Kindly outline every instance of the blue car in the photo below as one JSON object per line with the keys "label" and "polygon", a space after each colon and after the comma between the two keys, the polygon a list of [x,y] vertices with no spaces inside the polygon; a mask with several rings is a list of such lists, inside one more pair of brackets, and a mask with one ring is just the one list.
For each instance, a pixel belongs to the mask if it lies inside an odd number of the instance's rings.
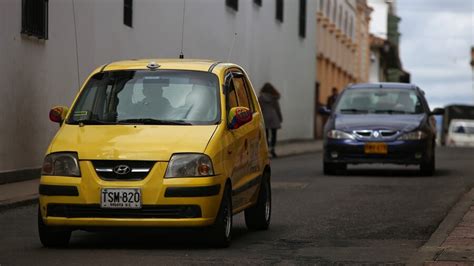
{"label": "blue car", "polygon": [[330,115],[324,129],[324,145],[323,168],[325,174],[331,175],[340,170],[346,170],[348,164],[384,163],[408,165],[420,165],[420,174],[425,175],[433,175],[435,170],[436,123],[433,115],[443,114],[444,109],[436,109],[431,112],[422,90],[415,85],[399,83],[378,83],[376,84],[361,84],[351,85],[342,92],[335,103],[333,110],[325,110]]}

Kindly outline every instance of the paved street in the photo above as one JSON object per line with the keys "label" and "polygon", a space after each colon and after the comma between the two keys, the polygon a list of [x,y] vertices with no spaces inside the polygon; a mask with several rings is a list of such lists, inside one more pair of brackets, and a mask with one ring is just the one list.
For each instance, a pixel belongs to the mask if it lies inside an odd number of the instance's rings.
{"label": "paved street", "polygon": [[247,232],[242,215],[235,216],[233,244],[229,249],[214,249],[201,244],[204,234],[191,231],[145,233],[141,232],[118,232],[98,233],[74,232],[69,249],[44,249],[39,242],[36,230],[36,204],[0,212],[0,227],[2,231],[0,238],[0,265],[41,264],[56,265],[66,263],[75,265],[94,264],[120,265],[131,264],[139,265],[189,263],[197,264],[222,263],[245,264],[271,264],[360,263],[404,263],[427,241],[450,209],[474,182],[471,166],[474,150],[464,149],[439,148],[437,153],[438,173],[433,177],[418,177],[415,168],[383,166],[370,167],[360,166],[351,168],[345,176],[323,176],[321,168],[321,152],[273,160],[273,216],[270,230],[263,232]]}

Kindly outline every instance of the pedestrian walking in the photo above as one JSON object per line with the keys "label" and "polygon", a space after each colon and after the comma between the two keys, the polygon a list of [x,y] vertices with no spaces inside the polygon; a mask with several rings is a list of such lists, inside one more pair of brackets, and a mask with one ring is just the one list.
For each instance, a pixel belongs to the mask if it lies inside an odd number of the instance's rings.
{"label": "pedestrian walking", "polygon": [[332,110],[333,107],[335,102],[336,102],[338,95],[339,97],[338,91],[336,87],[333,87],[332,92],[332,93],[327,99],[327,108],[330,110]]}
{"label": "pedestrian walking", "polygon": [[265,125],[266,130],[267,142],[270,148],[270,152],[273,158],[278,156],[275,152],[275,147],[277,139],[277,130],[281,128],[282,118],[279,102],[280,97],[280,93],[269,83],[265,83],[261,90],[258,98],[263,114]]}

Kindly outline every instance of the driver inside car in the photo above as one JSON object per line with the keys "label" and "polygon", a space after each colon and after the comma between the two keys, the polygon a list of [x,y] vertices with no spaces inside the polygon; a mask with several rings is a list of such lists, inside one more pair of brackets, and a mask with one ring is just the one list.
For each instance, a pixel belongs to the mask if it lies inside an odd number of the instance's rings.
{"label": "driver inside car", "polygon": [[170,114],[172,110],[172,106],[167,98],[163,97],[163,87],[165,87],[165,84],[161,83],[156,80],[152,79],[143,79],[143,91],[144,99],[136,104],[136,113],[140,114],[141,118],[166,119]]}

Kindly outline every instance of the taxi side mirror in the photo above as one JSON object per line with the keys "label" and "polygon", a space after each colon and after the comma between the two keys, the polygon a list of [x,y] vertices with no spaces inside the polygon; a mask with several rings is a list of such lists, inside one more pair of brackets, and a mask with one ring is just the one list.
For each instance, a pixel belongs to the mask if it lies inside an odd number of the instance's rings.
{"label": "taxi side mirror", "polygon": [[51,109],[49,113],[49,119],[53,122],[59,123],[60,124],[65,120],[66,116],[69,111],[68,107],[62,106],[56,106]]}
{"label": "taxi side mirror", "polygon": [[245,107],[235,107],[230,109],[228,116],[228,128],[231,129],[237,129],[251,121],[253,117],[251,110]]}

